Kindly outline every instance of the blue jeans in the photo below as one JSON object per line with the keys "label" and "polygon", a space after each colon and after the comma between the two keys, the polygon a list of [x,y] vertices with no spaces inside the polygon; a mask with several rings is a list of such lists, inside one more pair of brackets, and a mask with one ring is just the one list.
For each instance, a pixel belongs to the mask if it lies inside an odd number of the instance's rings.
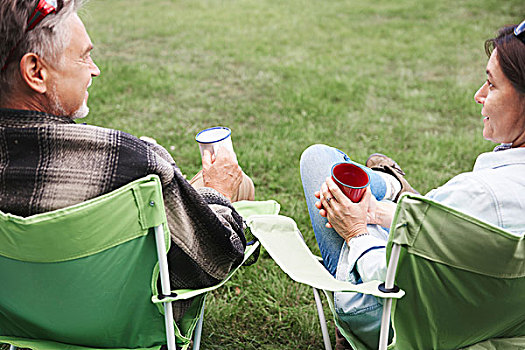
{"label": "blue jeans", "polygon": [[[370,169],[351,161],[349,157],[338,149],[323,145],[312,145],[302,153],[300,164],[301,177],[308,209],[316,239],[326,268],[336,278],[337,267],[344,244],[344,240],[337,233],[334,229],[326,228],[327,219],[321,216],[314,204],[317,200],[313,193],[320,189],[321,185],[330,174],[333,164],[344,161],[351,162],[363,168],[368,174],[370,178],[370,188],[372,193],[379,202],[384,198],[386,191],[386,184],[382,177]],[[359,339],[371,348],[375,348],[378,344],[382,310],[382,303],[373,296],[356,293],[342,292],[335,292],[334,301],[336,313],[341,321],[345,322]],[[361,279],[356,270],[345,271],[350,268],[343,263],[340,267],[339,280],[344,274],[344,279],[355,284],[361,283]]]}
{"label": "blue jeans", "polygon": [[312,145],[303,152],[300,162],[300,172],[307,205],[312,225],[315,235],[325,266],[330,273],[335,277],[339,256],[344,240],[331,228],[326,228],[327,219],[319,215],[319,211],[314,204],[317,200],[313,193],[319,191],[326,178],[331,176],[331,169],[334,164],[341,162],[351,162],[363,168],[368,174],[370,178],[370,188],[372,193],[379,202],[384,198],[386,191],[386,185],[384,179],[373,171],[360,164],[354,162],[343,152],[335,148],[324,145]]}

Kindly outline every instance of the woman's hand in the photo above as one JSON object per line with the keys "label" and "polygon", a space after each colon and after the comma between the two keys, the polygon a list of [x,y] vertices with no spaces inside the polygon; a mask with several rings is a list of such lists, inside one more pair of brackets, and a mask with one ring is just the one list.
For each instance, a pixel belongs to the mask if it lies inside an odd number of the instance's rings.
{"label": "woman's hand", "polygon": [[348,199],[331,178],[327,178],[325,183],[322,183],[321,190],[313,194],[320,200],[314,204],[319,210],[320,215],[329,219],[325,227],[332,228],[347,242],[352,238],[356,236],[367,232],[366,223],[367,225],[367,216],[371,194],[369,187],[366,190],[363,197],[359,203],[354,203]]}
{"label": "woman's hand", "polygon": [[377,201],[373,194],[370,198],[369,209],[368,207],[367,224],[376,224],[381,226],[385,228],[390,228],[391,224],[395,211],[396,203],[389,201]]}
{"label": "woman's hand", "polygon": [[372,214],[369,209],[369,217],[368,224],[377,224],[385,228],[390,228],[393,218],[397,204],[393,202],[389,201],[383,201],[377,202],[374,197],[375,207]]}

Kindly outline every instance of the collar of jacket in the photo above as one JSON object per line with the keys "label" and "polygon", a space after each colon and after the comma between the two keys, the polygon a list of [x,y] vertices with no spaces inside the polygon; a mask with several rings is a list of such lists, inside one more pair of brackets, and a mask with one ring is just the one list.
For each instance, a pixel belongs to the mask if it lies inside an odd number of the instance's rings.
{"label": "collar of jacket", "polygon": [[0,127],[32,127],[45,124],[76,124],[73,120],[64,116],[57,116],[43,112],[28,110],[20,110],[0,108]]}

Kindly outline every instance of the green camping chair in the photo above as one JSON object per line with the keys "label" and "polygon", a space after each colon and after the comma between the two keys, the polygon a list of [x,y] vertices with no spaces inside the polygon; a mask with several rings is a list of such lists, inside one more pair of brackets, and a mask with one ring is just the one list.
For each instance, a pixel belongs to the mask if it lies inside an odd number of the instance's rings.
{"label": "green camping chair", "polygon": [[[525,300],[522,295],[525,285],[525,237],[514,234],[418,195],[405,194],[398,203],[387,248],[389,262],[385,284],[378,290],[381,282],[370,282],[346,288],[350,291],[365,293],[385,298],[379,349],[451,349],[466,348],[474,350],[491,349],[525,349]],[[268,216],[252,217],[252,230],[272,257],[292,279],[325,290],[337,326],[355,349],[369,349],[337,317],[334,311],[332,291],[346,290],[330,274],[319,271],[314,265],[321,266],[303,242],[293,220],[285,217],[283,225],[270,225]],[[394,339],[387,345],[390,320],[394,331]],[[325,342],[327,350],[331,348],[327,332]],[[312,265],[310,273],[303,266],[308,264]],[[284,253],[279,246],[287,246]],[[299,265],[297,259],[303,259]]]}
{"label": "green camping chair", "polygon": [[[160,349],[161,345],[167,344],[169,350],[189,347],[192,335],[195,330],[194,349],[199,347],[203,313],[206,293],[223,285],[224,281],[215,286],[198,290],[180,290],[170,291],[166,255],[170,242],[159,177],[151,175],[126,185],[115,191],[74,206],[24,218],[0,212],[0,343],[7,343],[17,347],[47,350],[114,349]],[[173,321],[172,302],[196,297],[178,325]],[[247,213],[278,213],[278,204],[270,202],[247,206]],[[257,248],[257,243],[246,248],[245,259]],[[159,273],[162,290],[157,290]]]}

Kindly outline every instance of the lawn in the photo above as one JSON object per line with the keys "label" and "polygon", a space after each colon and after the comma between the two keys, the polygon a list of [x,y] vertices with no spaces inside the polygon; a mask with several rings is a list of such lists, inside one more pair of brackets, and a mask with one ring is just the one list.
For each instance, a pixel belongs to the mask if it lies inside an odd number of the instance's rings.
{"label": "lawn", "polygon": [[[184,173],[191,177],[200,167],[200,156],[193,136],[201,129],[219,124],[233,129],[232,137],[241,167],[254,179],[257,200],[275,199],[282,205],[281,213],[294,218],[313,251],[317,250],[310,225],[299,177],[299,160],[302,151],[311,144],[324,143],[340,148],[357,161],[364,162],[371,152],[390,154],[403,167],[411,184],[423,193],[442,184],[456,174],[470,170],[478,153],[492,150],[493,144],[482,139],[480,107],[473,102],[473,94],[485,79],[486,56],[482,45],[502,24],[519,22],[525,12],[524,0],[332,0],[328,1],[310,0],[215,0],[91,0],[80,13],[95,45],[93,56],[102,72],[90,89],[90,115],[84,122],[153,137],[170,151]],[[203,336],[203,349],[321,349],[322,341],[311,290],[292,282],[264,252],[257,264],[244,269],[208,299]]]}

